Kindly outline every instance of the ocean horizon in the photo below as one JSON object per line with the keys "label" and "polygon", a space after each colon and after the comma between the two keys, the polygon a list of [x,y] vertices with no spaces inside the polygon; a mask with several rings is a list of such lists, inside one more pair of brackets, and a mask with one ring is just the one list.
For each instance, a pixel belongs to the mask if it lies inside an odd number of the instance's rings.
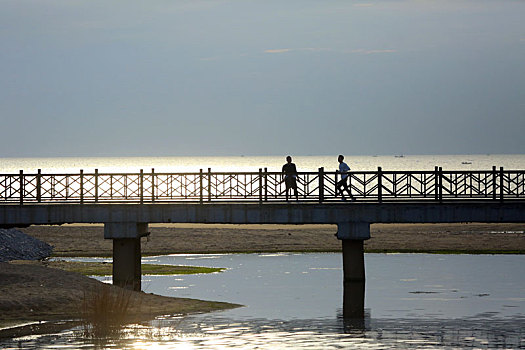
{"label": "ocean horizon", "polygon": [[[85,172],[94,172],[96,168],[101,172],[138,172],[142,169],[147,172],[153,169],[157,172],[198,172],[200,169],[225,172],[250,172],[265,168],[269,171],[280,171],[287,155],[277,156],[244,156],[179,156],[165,157],[161,156],[139,157],[70,157],[0,158],[0,173],[5,174],[17,173],[22,170],[26,173],[36,173],[39,169],[44,173],[78,173],[81,169]],[[476,155],[462,154],[452,155],[383,155],[361,156],[348,155],[344,158],[353,171],[375,171],[380,166],[384,171],[417,170],[433,170],[437,165],[445,170],[490,170],[493,166],[510,170],[520,170],[525,169],[525,154],[480,154]],[[321,166],[327,171],[334,171],[338,168],[337,155],[313,156],[291,156],[299,171],[317,171]]]}

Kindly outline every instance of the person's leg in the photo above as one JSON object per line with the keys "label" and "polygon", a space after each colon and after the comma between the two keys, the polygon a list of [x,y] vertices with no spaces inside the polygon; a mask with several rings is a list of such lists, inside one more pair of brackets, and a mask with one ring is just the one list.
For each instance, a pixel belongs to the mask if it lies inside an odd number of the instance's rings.
{"label": "person's leg", "polygon": [[344,190],[346,190],[346,191],[350,197],[352,196],[350,190],[348,186],[347,179],[347,177],[344,182]]}
{"label": "person's leg", "polygon": [[346,178],[344,184],[345,189],[347,192],[349,196],[352,200],[356,198],[351,194],[351,191],[348,185],[347,180],[349,178]]}
{"label": "person's leg", "polygon": [[341,195],[343,199],[344,198],[344,194],[343,190],[346,186],[346,182],[345,179],[341,179],[343,180],[338,181],[336,187],[336,197],[338,191]]}
{"label": "person's leg", "polygon": [[296,199],[297,201],[298,199],[298,195],[297,180],[294,178],[291,179],[292,188],[293,188]]}

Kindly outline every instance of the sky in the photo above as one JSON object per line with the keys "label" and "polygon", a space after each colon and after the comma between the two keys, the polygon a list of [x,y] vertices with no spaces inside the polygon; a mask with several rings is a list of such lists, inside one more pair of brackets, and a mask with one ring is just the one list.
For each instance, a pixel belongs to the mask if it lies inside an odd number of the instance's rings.
{"label": "sky", "polygon": [[379,0],[375,1],[321,0],[168,0],[89,0],[0,0],[0,157],[119,156],[327,155],[343,153],[350,155],[433,154],[525,154],[525,0]]}

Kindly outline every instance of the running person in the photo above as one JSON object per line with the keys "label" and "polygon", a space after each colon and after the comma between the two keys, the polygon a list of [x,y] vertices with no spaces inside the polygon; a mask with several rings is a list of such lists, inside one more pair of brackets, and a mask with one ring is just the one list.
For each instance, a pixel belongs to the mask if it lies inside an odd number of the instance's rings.
{"label": "running person", "polygon": [[348,177],[348,171],[350,171],[350,167],[342,160],[344,160],[344,156],[339,154],[338,158],[339,166],[339,173],[341,173],[341,180],[337,182],[336,187],[336,197],[338,193],[338,191],[340,191],[342,198],[343,201],[347,200],[346,199],[343,190],[347,190],[346,191],[352,200],[355,200],[355,198],[351,193],[347,183]]}

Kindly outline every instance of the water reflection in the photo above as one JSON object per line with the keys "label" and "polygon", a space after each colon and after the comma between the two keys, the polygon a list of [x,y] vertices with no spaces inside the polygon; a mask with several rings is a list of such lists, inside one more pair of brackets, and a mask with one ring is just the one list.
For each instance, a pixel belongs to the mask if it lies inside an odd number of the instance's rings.
{"label": "water reflection", "polygon": [[516,349],[525,347],[525,318],[453,319],[375,319],[370,317],[370,310],[366,311],[361,325],[350,322],[342,316],[326,319],[269,320],[256,318],[245,320],[223,317],[219,314],[203,315],[188,317],[161,318],[146,324],[138,324],[127,327],[118,338],[95,341],[91,339],[81,339],[78,330],[71,330],[60,335],[49,335],[38,337],[27,337],[0,344],[6,349],[62,348],[69,349],[81,348],[92,349],[102,348],[115,349],[126,348],[185,349],[261,348],[265,349],[278,348],[310,349],[363,348],[377,349],[392,348],[493,348]]}
{"label": "water reflection", "polygon": [[343,300],[343,317],[354,322],[364,322],[365,312],[365,281],[344,281]]}

